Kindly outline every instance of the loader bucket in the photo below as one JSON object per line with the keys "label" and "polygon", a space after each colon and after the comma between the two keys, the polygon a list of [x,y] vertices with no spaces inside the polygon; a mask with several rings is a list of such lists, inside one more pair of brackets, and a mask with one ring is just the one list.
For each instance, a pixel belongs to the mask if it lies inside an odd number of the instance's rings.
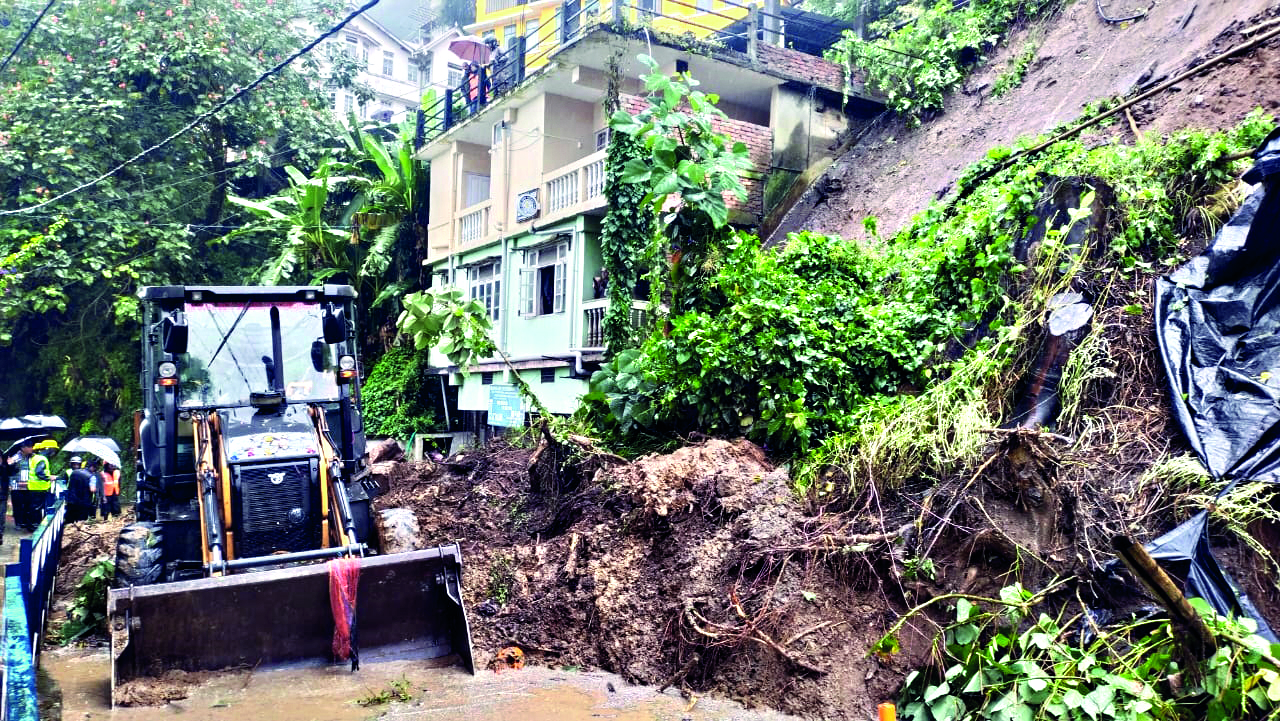
{"label": "loader bucket", "polygon": [[[115,703],[118,687],[131,679],[159,676],[167,670],[206,671],[238,666],[263,667],[292,663],[333,661],[334,620],[330,608],[328,564],[319,563],[225,576],[111,590],[108,599],[108,621],[112,637],[112,696]],[[357,596],[356,637],[362,662],[388,658],[439,658],[454,655],[467,670],[474,673],[470,634],[461,594],[461,552],[456,543],[434,548],[361,559]]]}

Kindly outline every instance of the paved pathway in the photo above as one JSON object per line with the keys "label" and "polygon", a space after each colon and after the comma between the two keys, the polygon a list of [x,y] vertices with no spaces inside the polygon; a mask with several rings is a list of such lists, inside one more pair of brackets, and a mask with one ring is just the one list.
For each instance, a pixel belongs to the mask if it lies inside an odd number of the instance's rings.
{"label": "paved pathway", "polygon": [[[14,525],[12,515],[6,512],[3,516],[4,524],[3,543],[0,547],[0,566],[17,561],[19,552],[20,540],[24,538],[29,538],[31,534],[18,528]],[[0,576],[3,576],[3,568],[0,568]],[[6,507],[5,511],[10,510]]]}

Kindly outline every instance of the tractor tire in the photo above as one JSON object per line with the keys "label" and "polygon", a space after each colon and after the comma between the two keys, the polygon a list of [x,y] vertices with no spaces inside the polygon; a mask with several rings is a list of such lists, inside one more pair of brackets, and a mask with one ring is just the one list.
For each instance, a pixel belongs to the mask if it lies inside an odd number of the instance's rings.
{"label": "tractor tire", "polygon": [[418,550],[424,547],[417,518],[411,510],[404,508],[392,508],[379,511],[375,517],[377,532],[379,552],[383,554],[390,554]]}
{"label": "tractor tire", "polygon": [[164,567],[160,525],[153,522],[137,522],[123,527],[117,542],[114,585],[118,588],[153,584],[159,581]]}

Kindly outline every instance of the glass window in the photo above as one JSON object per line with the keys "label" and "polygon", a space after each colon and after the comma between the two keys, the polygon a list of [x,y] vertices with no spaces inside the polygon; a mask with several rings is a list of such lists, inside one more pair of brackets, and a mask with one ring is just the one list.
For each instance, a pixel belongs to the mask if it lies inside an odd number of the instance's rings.
{"label": "glass window", "polygon": [[352,112],[354,99],[350,93],[343,93],[343,113],[348,114]]}
{"label": "glass window", "polygon": [[450,88],[458,88],[462,83],[464,75],[463,68],[453,64],[449,64],[448,67],[447,86]]}
{"label": "glass window", "polygon": [[362,65],[365,71],[370,71],[370,51],[368,47],[362,48],[362,53],[361,57]]}
{"label": "glass window", "polygon": [[536,316],[564,312],[565,308],[565,297],[568,243],[564,242],[524,252],[524,266],[521,270],[521,314],[525,316]]}
{"label": "glass window", "polygon": [[517,26],[518,25],[512,24],[503,27],[503,41],[506,49],[511,50],[515,45]]}
{"label": "glass window", "polygon": [[[191,303],[186,306],[189,329],[188,352],[180,358],[179,401],[182,407],[248,404],[252,393],[283,391],[290,400],[336,399],[340,394],[334,367],[335,356],[343,348],[339,345],[326,345],[320,358],[319,371],[312,356],[312,344],[322,332],[322,308],[315,303],[250,301],[246,302]],[[280,330],[282,369],[277,369],[273,352],[275,327]]]}
{"label": "glass window", "polygon": [[500,320],[501,287],[501,262],[494,262],[468,268],[469,298],[478,302],[485,308],[486,314],[491,320],[496,321]]}
{"label": "glass window", "polygon": [[383,50],[382,69],[383,76],[394,77],[394,52]]}
{"label": "glass window", "polygon": [[346,35],[344,39],[346,43],[344,49],[348,56],[354,58],[356,57],[359,43],[357,38],[352,35]]}
{"label": "glass window", "polygon": [[409,82],[415,83],[419,83],[419,69],[412,61],[408,66],[407,70]]}

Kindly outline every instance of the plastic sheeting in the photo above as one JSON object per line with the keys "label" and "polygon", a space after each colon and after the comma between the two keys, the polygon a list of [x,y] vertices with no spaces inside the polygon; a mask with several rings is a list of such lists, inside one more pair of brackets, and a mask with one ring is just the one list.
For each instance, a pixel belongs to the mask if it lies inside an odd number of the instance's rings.
{"label": "plastic sheeting", "polygon": [[[1243,179],[1257,186],[1203,254],[1157,282],[1155,316],[1160,348],[1170,385],[1175,415],[1189,442],[1215,480],[1280,482],[1280,241],[1280,131],[1275,130],[1255,155],[1256,163]],[[1212,556],[1207,536],[1208,516],[1203,512],[1147,545],[1147,550],[1169,570],[1186,580],[1186,593],[1204,598],[1222,615],[1247,615],[1259,622],[1259,632],[1273,642],[1277,640],[1261,615]]]}

